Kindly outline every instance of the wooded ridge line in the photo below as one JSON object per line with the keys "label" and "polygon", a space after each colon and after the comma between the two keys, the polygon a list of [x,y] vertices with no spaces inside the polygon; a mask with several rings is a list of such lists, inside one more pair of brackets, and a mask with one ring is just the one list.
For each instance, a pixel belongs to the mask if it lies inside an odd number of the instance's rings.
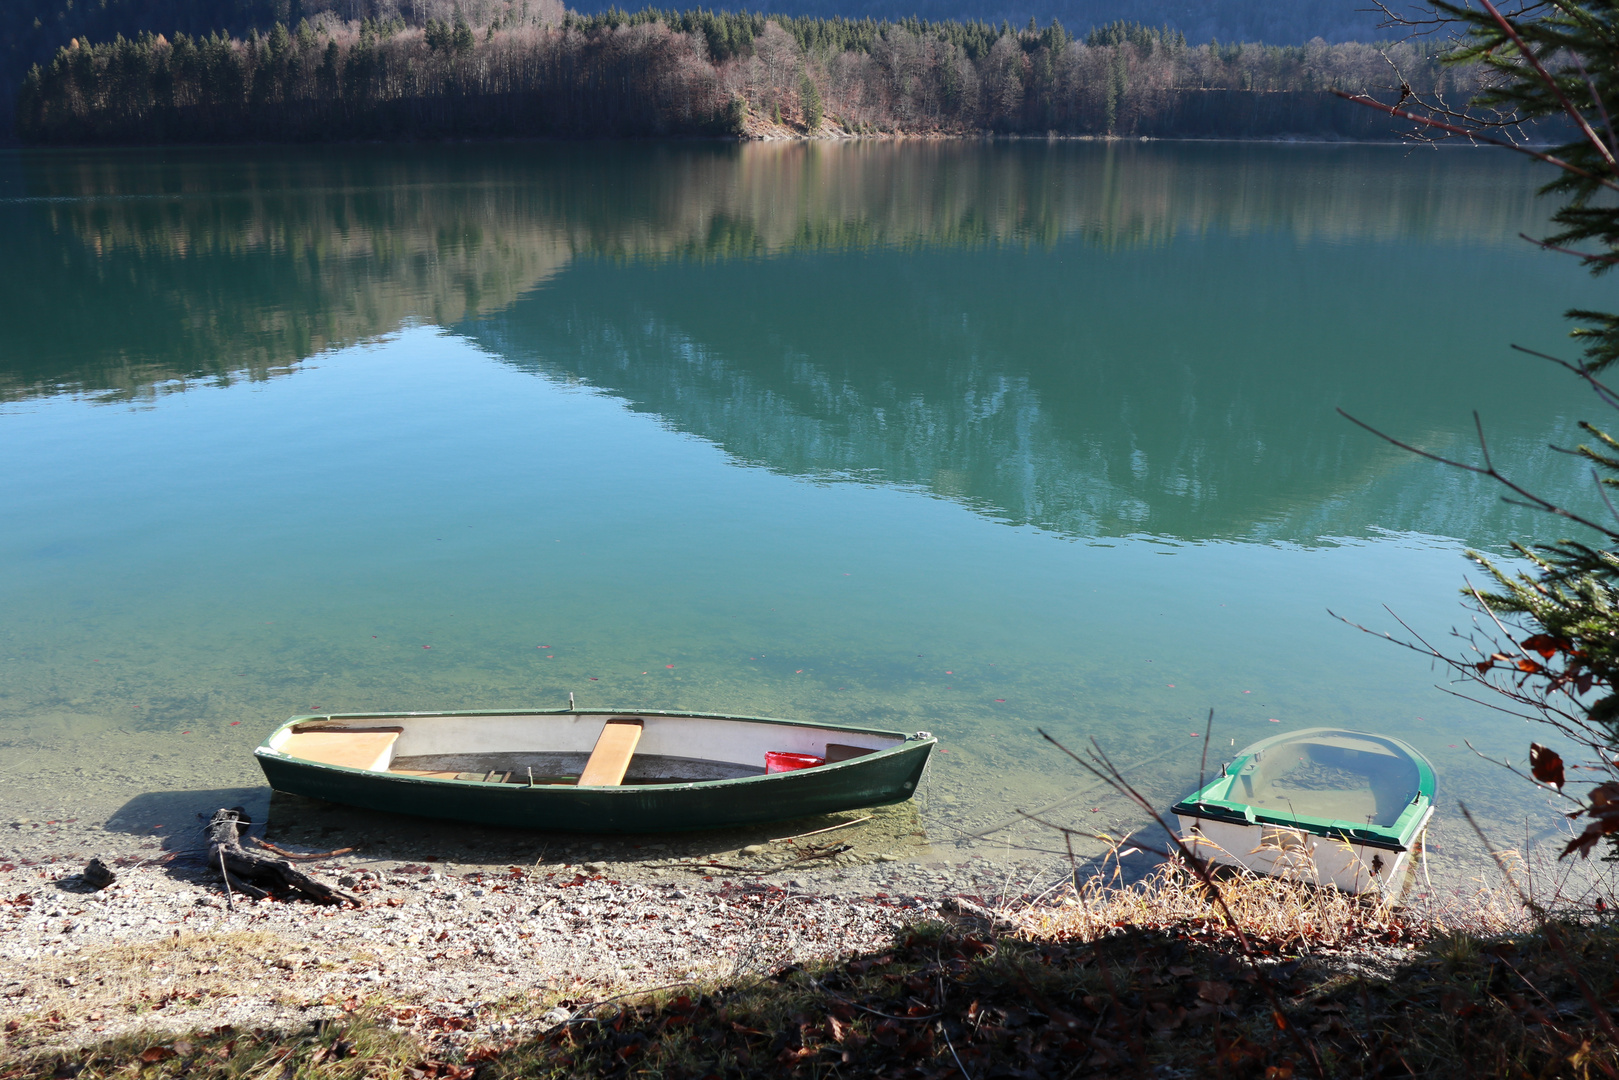
{"label": "wooded ridge line", "polygon": [[243,37],[145,34],[98,44],[75,40],[28,74],[17,96],[16,129],[23,141],[44,144],[287,141],[469,137],[717,135],[764,137],[1005,134],[1176,137],[1263,137],[1390,138],[1402,129],[1385,117],[1338,100],[1332,90],[1384,96],[1403,81],[1418,93],[1468,100],[1486,74],[1482,66],[1444,66],[1442,45],[1430,44],[1191,45],[1172,30],[1116,22],[1073,39],[1058,22],[1016,30],[1004,23],[848,20],[701,11],[577,14],[543,0],[535,11],[475,28],[460,17],[410,27],[402,19],[346,21],[327,15]]}

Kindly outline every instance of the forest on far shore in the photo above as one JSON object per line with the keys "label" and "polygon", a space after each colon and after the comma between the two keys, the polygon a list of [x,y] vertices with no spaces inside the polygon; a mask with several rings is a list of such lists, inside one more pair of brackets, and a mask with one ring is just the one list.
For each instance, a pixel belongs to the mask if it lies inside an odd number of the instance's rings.
{"label": "forest on far shore", "polygon": [[544,136],[636,136],[690,134],[969,134],[974,132],[1181,137],[1388,137],[1396,130],[1383,115],[1346,104],[1330,91],[1382,94],[1404,82],[1422,94],[1469,99],[1483,68],[1444,66],[1438,44],[1412,42],[1384,45],[1315,41],[1296,47],[1189,42],[1173,30],[1116,22],[1074,39],[1056,22],[1019,28],[975,22],[873,21],[703,11],[576,14],[553,0],[525,1],[481,26],[459,14],[413,26],[400,19],[351,21],[328,15],[244,37],[145,34],[97,44],[75,40],[28,74],[17,98],[16,132],[32,143],[129,143]]}

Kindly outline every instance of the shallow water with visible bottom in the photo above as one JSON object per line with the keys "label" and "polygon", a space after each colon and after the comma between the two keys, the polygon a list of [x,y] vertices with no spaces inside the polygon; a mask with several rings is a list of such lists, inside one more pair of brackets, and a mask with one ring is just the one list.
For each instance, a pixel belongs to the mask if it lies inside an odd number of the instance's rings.
{"label": "shallow water with visible bottom", "polygon": [[[1019,810],[1119,837],[1143,820],[1040,737],[1103,748],[1163,807],[1249,742],[1289,727],[1341,726],[1399,735],[1433,759],[1442,785],[1429,867],[1451,889],[1483,875],[1482,852],[1454,809],[1459,797],[1514,847],[1556,832],[1546,799],[1472,753],[1519,759],[1547,732],[1445,693],[1426,660],[1335,619],[1446,638],[1470,617],[1460,600],[1470,546],[1493,554],[1561,532],[1484,482],[1385,445],[1334,413],[1340,407],[1426,449],[1476,459],[1471,410],[1480,410],[1497,464],[1576,506],[1595,502],[1579,464],[1553,451],[1598,404],[1510,344],[1570,354],[1562,310],[1606,305],[1604,287],[1517,238],[1544,224],[1534,168],[1492,152],[1389,147],[1008,142],[928,145],[527,145],[6,153],[0,164],[0,822],[53,822],[65,850],[182,832],[215,805],[269,803],[251,748],[294,712],[581,706],[735,712],[934,732],[943,740],[920,798],[850,833],[858,854],[928,858],[1063,847]],[[421,835],[416,822],[369,817],[365,832],[377,851]],[[504,846],[498,835],[433,831],[437,844]]]}

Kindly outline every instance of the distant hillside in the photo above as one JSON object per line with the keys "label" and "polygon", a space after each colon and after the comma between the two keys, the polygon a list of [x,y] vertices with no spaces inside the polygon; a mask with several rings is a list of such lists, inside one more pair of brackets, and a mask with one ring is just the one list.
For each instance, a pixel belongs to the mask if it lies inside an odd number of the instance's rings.
{"label": "distant hillside", "polygon": [[0,137],[12,131],[15,95],[30,66],[49,62],[57,50],[74,40],[109,41],[117,36],[134,37],[144,31],[205,35],[216,30],[241,35],[256,27],[267,29],[276,19],[286,19],[301,0],[0,0]]}
{"label": "distant hillside", "polygon": [[[459,8],[474,26],[525,20],[542,5],[539,0],[112,0],[3,0],[0,4],[0,138],[11,132],[16,91],[30,66],[45,63],[73,39],[106,42],[118,35],[133,38],[143,32],[199,36],[218,31],[241,37],[255,28],[267,32],[276,20],[293,27],[299,19],[329,10],[346,19],[401,18],[411,26],[423,26],[430,17],[448,21]],[[917,15],[929,20],[1006,21],[1021,29],[1032,16],[1044,25],[1058,18],[1069,31],[1083,36],[1093,27],[1120,19],[1177,30],[1193,45],[1211,40],[1300,45],[1318,35],[1329,42],[1370,41],[1389,37],[1366,0],[765,0],[746,4],[716,3],[713,7],[796,15],[895,18]],[[575,4],[580,12],[593,13],[613,6],[604,0]]]}
{"label": "distant hillside", "polygon": [[1059,23],[1017,29],[985,23],[850,20],[710,12],[563,13],[558,4],[540,24],[490,25],[481,32],[462,20],[413,29],[402,21],[343,23],[329,16],[241,39],[154,35],[62,49],[47,68],[31,70],[18,97],[17,132],[27,142],[60,144],[713,135],[752,138],[1011,134],[1187,138],[1398,138],[1410,125],[1344,102],[1337,94],[1390,94],[1391,69],[1418,95],[1469,100],[1485,66],[1447,66],[1434,43],[1304,45],[1188,44],[1179,33],[1125,22],[1075,40]]}
{"label": "distant hillside", "polygon": [[[1057,18],[1071,33],[1083,35],[1098,26],[1121,20],[1178,30],[1190,43],[1199,44],[1215,40],[1298,46],[1318,36],[1330,43],[1383,40],[1403,36],[1380,26],[1384,19],[1368,0],[766,0],[742,6],[767,13],[827,17],[898,19],[914,16],[933,21],[984,21],[998,24],[1004,21],[1021,28],[1033,17],[1042,26]],[[570,4],[582,12],[602,11],[612,6],[609,2]]]}

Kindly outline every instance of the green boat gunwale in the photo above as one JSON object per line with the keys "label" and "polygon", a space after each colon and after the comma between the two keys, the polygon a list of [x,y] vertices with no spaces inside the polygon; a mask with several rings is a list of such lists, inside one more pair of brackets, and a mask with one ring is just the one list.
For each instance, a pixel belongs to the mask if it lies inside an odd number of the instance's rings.
{"label": "green boat gunwale", "polygon": [[[1172,814],[1242,825],[1271,825],[1292,828],[1327,838],[1403,853],[1432,805],[1437,788],[1436,774],[1425,756],[1402,740],[1389,736],[1343,729],[1310,729],[1303,732],[1284,733],[1269,737],[1251,745],[1221,771],[1220,775],[1171,807]],[[1316,731],[1329,731],[1361,737],[1388,744],[1406,756],[1417,769],[1417,794],[1391,825],[1381,828],[1339,819],[1302,815],[1285,816],[1258,808],[1246,803],[1207,797],[1208,793],[1238,774],[1251,759],[1274,746]]]}
{"label": "green boat gunwale", "polygon": [[[255,757],[269,757],[334,774],[349,774],[404,785],[458,785],[480,790],[510,792],[512,798],[524,793],[549,792],[553,793],[590,791],[593,797],[632,795],[651,787],[662,793],[697,788],[707,790],[728,786],[787,780],[803,775],[866,766],[878,759],[914,752],[939,741],[930,733],[921,731],[911,734],[893,730],[732,714],[663,710],[625,710],[565,708],[311,714],[294,715],[271,732],[254,751]],[[567,715],[617,717],[658,717],[740,721],[902,739],[894,746],[838,762],[780,773],[668,784],[581,788],[570,785],[489,785],[477,780],[416,776],[330,764],[294,756],[272,748],[269,744],[279,733],[314,721],[379,721],[383,720]]]}

